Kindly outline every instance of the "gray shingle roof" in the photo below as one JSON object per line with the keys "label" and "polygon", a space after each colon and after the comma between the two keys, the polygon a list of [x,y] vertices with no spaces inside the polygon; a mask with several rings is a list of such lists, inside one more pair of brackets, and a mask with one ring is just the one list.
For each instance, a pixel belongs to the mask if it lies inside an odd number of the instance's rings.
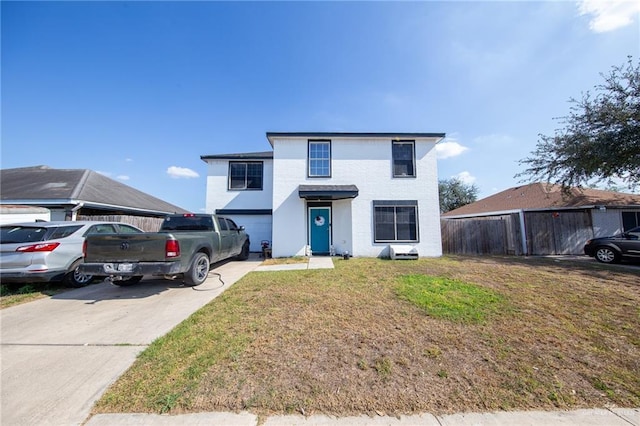
{"label": "gray shingle roof", "polygon": [[608,207],[615,207],[640,206],[640,195],[585,188],[571,188],[568,194],[563,192],[560,185],[541,183],[532,183],[524,186],[514,187],[443,214],[443,217],[466,215],[475,215],[514,210],[528,210],[562,208],[579,208],[600,205]]}
{"label": "gray shingle roof", "polygon": [[186,210],[88,169],[55,169],[44,166],[29,167],[0,170],[0,194],[3,203],[19,204],[27,201],[31,204],[35,204],[39,201],[56,202],[63,204],[73,201],[83,202],[87,205],[98,206],[107,205],[116,208],[139,211],[147,211],[151,213],[186,213]]}

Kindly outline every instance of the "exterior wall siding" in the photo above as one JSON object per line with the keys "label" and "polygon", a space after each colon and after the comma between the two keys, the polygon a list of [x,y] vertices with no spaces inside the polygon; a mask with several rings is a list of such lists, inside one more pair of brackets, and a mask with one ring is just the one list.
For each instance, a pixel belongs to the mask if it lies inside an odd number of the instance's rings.
{"label": "exterior wall siding", "polygon": [[[273,160],[259,160],[263,162],[263,190],[228,190],[229,159],[208,159],[206,202],[206,213],[215,214],[217,210],[225,209],[232,210],[268,210],[272,209],[273,185]],[[272,241],[272,219],[270,215],[259,215],[225,214],[239,225],[244,226],[251,239],[251,251],[257,252],[261,250],[261,240]]]}
{"label": "exterior wall siding", "polygon": [[621,211],[616,209],[607,209],[603,210],[595,209],[591,211],[594,237],[603,237],[617,234],[623,232]]}
{"label": "exterior wall siding", "polygon": [[373,200],[418,200],[418,220],[419,242],[406,244],[417,247],[421,256],[440,256],[442,252],[440,230],[435,140],[417,139],[415,148],[416,160],[416,178],[393,178],[392,163],[392,140],[387,138],[331,138],[331,148],[332,174],[330,178],[308,178],[307,173],[307,137],[274,139],[274,161],[273,174],[275,185],[273,192],[273,255],[279,257],[305,254],[305,248],[308,243],[307,203],[297,195],[299,184],[318,185],[346,185],[355,184],[359,190],[359,196],[352,200],[341,200],[332,202],[332,241],[337,254],[347,250],[355,256],[388,256],[388,243],[374,243],[373,232]]}

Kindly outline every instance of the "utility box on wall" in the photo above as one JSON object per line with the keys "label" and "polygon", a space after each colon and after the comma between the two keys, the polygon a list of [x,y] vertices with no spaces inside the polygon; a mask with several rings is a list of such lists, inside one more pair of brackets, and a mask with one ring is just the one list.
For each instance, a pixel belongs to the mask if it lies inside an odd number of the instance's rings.
{"label": "utility box on wall", "polygon": [[418,249],[414,246],[396,245],[389,245],[389,251],[391,260],[406,259],[418,259],[419,257]]}

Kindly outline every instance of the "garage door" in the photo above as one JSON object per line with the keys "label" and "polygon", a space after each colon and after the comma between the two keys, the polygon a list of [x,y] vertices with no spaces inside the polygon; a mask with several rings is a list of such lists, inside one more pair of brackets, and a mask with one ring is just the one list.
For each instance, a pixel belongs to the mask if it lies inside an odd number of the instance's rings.
{"label": "garage door", "polygon": [[272,238],[272,215],[228,215],[227,217],[231,218],[238,226],[244,226],[247,233],[249,234],[251,243],[250,250],[253,252],[262,252],[261,241],[266,240],[271,244]]}

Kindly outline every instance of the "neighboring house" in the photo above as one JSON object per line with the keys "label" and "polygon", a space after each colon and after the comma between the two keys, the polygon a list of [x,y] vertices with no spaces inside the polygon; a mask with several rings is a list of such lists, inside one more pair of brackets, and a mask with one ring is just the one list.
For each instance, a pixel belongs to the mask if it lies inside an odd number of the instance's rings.
{"label": "neighboring house", "polygon": [[50,221],[51,219],[51,213],[49,209],[40,207],[15,205],[8,205],[0,204],[0,224],[7,224],[23,222]]}
{"label": "neighboring house", "polygon": [[442,252],[440,235],[437,169],[435,144],[444,138],[444,133],[288,133],[268,132],[266,136],[273,150],[266,152],[200,156],[208,165],[206,208],[208,212],[228,215],[246,228],[251,237],[253,251],[258,251],[262,240],[269,241],[275,257],[315,254],[328,255],[333,254],[376,257],[389,255],[389,244],[416,247],[420,256],[440,256]]}
{"label": "neighboring house", "polygon": [[55,169],[44,166],[29,167],[0,170],[0,205],[18,205],[44,207],[51,211],[51,220],[76,220],[78,216],[126,215],[159,218],[171,213],[187,213],[187,210],[171,204],[93,171],[84,169]]}
{"label": "neighboring house", "polygon": [[583,247],[588,239],[616,234],[640,225],[640,195],[583,188],[571,188],[568,193],[563,192],[561,186],[547,183],[533,183],[524,186],[514,187],[443,214],[442,230],[444,251],[448,253],[482,253],[530,255],[565,254],[583,254]]}

